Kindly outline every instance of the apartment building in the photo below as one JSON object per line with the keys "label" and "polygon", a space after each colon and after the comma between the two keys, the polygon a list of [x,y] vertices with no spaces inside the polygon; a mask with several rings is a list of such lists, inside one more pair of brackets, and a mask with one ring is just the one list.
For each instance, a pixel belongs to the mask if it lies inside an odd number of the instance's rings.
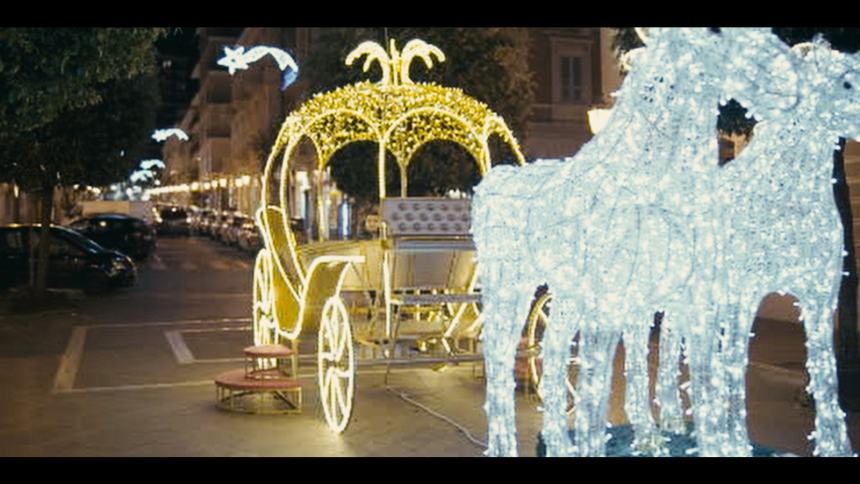
{"label": "apartment building", "polygon": [[610,93],[617,89],[621,81],[620,70],[611,49],[612,33],[610,29],[602,28],[529,28],[530,52],[529,63],[536,81],[535,98],[527,128],[525,151],[527,158],[550,158],[571,156],[592,137],[586,115],[590,109],[607,101]]}

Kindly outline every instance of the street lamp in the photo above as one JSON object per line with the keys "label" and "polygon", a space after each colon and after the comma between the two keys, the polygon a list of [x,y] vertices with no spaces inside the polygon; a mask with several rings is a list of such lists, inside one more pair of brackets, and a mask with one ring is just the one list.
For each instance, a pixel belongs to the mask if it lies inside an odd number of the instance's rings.
{"label": "street lamp", "polygon": [[592,134],[596,134],[601,131],[606,124],[611,114],[612,110],[608,108],[599,108],[595,107],[588,111],[588,124]]}

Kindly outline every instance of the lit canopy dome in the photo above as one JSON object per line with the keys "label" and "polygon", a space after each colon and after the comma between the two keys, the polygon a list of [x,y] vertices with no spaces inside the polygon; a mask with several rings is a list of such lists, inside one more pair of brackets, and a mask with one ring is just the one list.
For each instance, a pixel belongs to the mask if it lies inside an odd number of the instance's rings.
{"label": "lit canopy dome", "polygon": [[[524,162],[518,143],[502,118],[482,103],[466,95],[462,90],[429,83],[415,83],[409,77],[409,66],[414,58],[420,58],[428,68],[432,68],[434,56],[440,62],[446,58],[440,49],[416,38],[408,42],[402,51],[398,52],[392,39],[388,53],[377,43],[368,41],[361,44],[347,56],[346,66],[365,55],[364,72],[376,61],[381,65],[383,78],[375,83],[366,81],[342,87],[330,92],[316,95],[286,118],[271,153],[266,171],[267,178],[273,161],[283,153],[283,174],[288,176],[288,162],[299,142],[306,137],[312,142],[317,152],[318,169],[324,169],[334,152],[353,142],[368,141],[378,143],[379,185],[380,199],[385,197],[384,163],[386,150],[394,156],[404,182],[406,169],[415,153],[425,144],[432,141],[450,141],[458,144],[467,150],[477,162],[481,176],[490,168],[489,137],[496,135],[509,146],[520,164]],[[406,192],[406,183],[401,183],[403,197]]]}

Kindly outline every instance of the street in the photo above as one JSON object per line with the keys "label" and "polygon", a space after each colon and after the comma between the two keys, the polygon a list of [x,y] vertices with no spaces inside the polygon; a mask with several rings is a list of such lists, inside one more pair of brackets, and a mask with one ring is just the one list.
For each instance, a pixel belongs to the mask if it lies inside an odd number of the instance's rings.
{"label": "street", "polygon": [[[360,366],[356,380],[355,406],[351,424],[341,436],[327,429],[316,392],[316,358],[308,352],[302,355],[300,371],[304,388],[304,411],[297,415],[247,415],[216,410],[213,379],[219,373],[242,366],[242,348],[251,344],[250,324],[252,257],[203,238],[160,238],[156,256],[139,265],[139,283],[130,289],[95,297],[74,296],[73,307],[0,316],[0,380],[5,398],[0,399],[0,456],[481,456],[480,441],[485,440],[484,383],[471,363],[438,370],[406,366],[393,368],[387,387],[383,379],[384,368]],[[748,377],[748,402],[751,439],[760,445],[799,455],[811,455],[806,436],[812,429],[813,410],[802,406],[798,397],[802,385],[803,335],[799,326],[769,321],[757,322]],[[517,390],[519,455],[534,456],[541,420],[537,399]],[[623,410],[623,351],[618,352],[609,420],[615,425],[627,422]],[[855,451],[860,448],[860,414],[850,415],[849,426]],[[310,348],[315,335],[303,335]]]}

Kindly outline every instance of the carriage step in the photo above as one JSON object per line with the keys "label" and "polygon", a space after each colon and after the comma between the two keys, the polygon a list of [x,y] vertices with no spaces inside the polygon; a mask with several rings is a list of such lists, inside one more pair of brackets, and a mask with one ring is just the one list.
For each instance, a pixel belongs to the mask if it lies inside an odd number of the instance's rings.
{"label": "carriage step", "polygon": [[214,380],[216,388],[216,403],[219,408],[226,410],[250,413],[296,413],[301,412],[302,400],[302,387],[299,380],[290,378],[271,378],[263,379],[246,377],[245,369],[237,369],[220,374]]}
{"label": "carriage step", "polygon": [[257,345],[244,348],[244,354],[250,358],[290,358],[294,353],[292,349],[284,345],[276,344],[269,344],[267,345]]}

